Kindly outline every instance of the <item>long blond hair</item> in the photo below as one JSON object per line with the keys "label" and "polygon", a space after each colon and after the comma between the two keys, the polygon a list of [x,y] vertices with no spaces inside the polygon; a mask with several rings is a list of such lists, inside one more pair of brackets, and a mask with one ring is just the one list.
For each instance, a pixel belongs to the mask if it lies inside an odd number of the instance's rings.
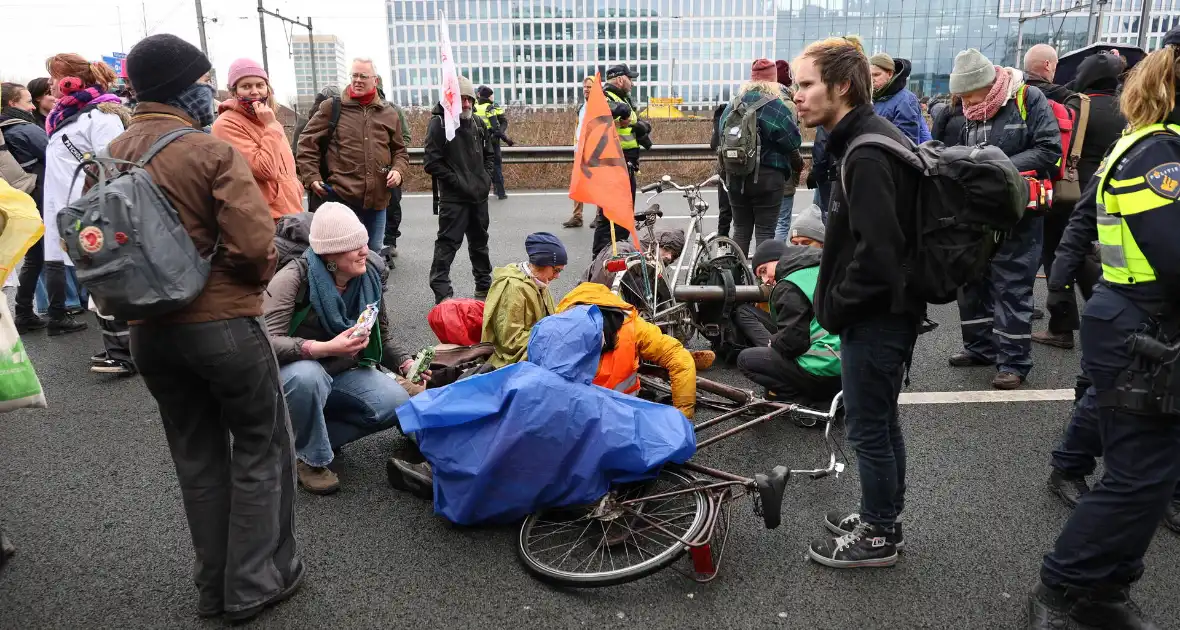
{"label": "long blond hair", "polygon": [[1120,108],[1131,130],[1136,130],[1165,120],[1175,106],[1176,79],[1178,72],[1175,49],[1171,46],[1166,46],[1149,54],[1133,68],[1125,83],[1120,100]]}

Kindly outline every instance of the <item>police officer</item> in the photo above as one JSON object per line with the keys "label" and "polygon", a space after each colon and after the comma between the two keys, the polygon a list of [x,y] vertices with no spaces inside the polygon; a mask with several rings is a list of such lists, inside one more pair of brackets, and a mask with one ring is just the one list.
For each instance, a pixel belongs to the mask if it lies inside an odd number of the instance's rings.
{"label": "police officer", "polygon": [[503,176],[502,164],[501,141],[511,147],[516,144],[506,134],[508,122],[504,109],[492,102],[493,90],[487,86],[480,86],[477,91],[477,102],[474,112],[483,122],[486,128],[490,131],[491,141],[495,156],[494,169],[492,173],[493,189],[498,199],[502,200],[506,199]]}
{"label": "police officer", "polygon": [[[622,124],[615,124],[622,150],[628,166],[632,196],[636,193],[636,174],[639,169],[639,155],[641,145],[650,148],[651,143],[647,138],[651,128],[649,123],[638,119],[637,110],[631,96],[633,92],[633,80],[640,75],[625,64],[617,64],[607,70],[607,81],[603,89],[608,102],[612,107],[612,115],[621,109],[614,104],[624,104],[631,109],[630,117]],[[611,242],[610,223],[604,217],[600,207],[595,225],[595,234],[592,248],[594,255]],[[630,232],[616,225],[615,230],[615,240],[623,240],[629,237]]]}
{"label": "police officer", "polygon": [[1180,377],[1174,356],[1142,351],[1145,346],[1180,343],[1180,249],[1174,245],[1180,241],[1180,113],[1174,110],[1180,28],[1166,34],[1162,47],[1137,64],[1125,86],[1120,105],[1130,129],[1113,147],[1096,174],[1095,203],[1103,275],[1084,311],[1081,333],[1085,370],[1093,384],[1086,394],[1096,406],[1106,471],[1100,483],[1080,500],[1053,548],[1044,558],[1040,581],[1028,598],[1028,627],[1032,629],[1065,628],[1073,621],[1093,628],[1136,629],[1156,628],[1129,598],[1129,587],[1143,574],[1143,556],[1180,480]]}

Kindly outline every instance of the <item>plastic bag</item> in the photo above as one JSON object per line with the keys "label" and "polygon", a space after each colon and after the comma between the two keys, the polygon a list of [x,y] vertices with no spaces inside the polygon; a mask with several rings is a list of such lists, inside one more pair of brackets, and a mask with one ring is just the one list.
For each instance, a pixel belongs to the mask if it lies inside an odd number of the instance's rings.
{"label": "plastic bag", "polygon": [[480,343],[482,336],[484,301],[466,298],[448,300],[434,307],[428,314],[428,323],[441,343],[468,346]]}
{"label": "plastic bag", "polygon": [[[47,406],[42,389],[32,364],[29,360],[10,313],[6,295],[0,293],[0,413],[26,407],[43,408]],[[29,196],[12,188],[0,179],[0,274],[8,275],[27,251],[43,234],[44,228],[33,201]]]}

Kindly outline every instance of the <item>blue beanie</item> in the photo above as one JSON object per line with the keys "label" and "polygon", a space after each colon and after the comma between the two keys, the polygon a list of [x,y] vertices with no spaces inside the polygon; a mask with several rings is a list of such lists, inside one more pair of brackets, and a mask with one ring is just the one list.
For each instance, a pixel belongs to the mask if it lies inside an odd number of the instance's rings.
{"label": "blue beanie", "polygon": [[545,232],[539,232],[528,235],[525,241],[525,249],[528,256],[528,261],[535,266],[542,267],[550,267],[563,266],[567,264],[567,253],[563,244],[555,235]]}

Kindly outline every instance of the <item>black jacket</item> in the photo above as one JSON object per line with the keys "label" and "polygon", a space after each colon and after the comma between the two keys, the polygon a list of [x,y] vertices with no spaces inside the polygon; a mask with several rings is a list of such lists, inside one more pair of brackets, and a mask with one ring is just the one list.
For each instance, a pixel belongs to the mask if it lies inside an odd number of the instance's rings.
{"label": "black jacket", "polygon": [[1075,92],[1065,86],[1051,83],[1039,77],[1025,73],[1025,83],[1030,86],[1037,87],[1045,96],[1054,101],[1062,104],[1074,110],[1075,114],[1078,112],[1078,100]]}
{"label": "black jacket", "polygon": [[807,187],[818,191],[820,199],[820,207],[826,212],[830,199],[829,161],[826,150],[828,134],[822,127],[817,127],[812,149],[812,165],[807,180]]}
{"label": "black jacket", "polygon": [[37,125],[32,114],[9,107],[4,109],[0,116],[0,126],[9,150],[25,171],[38,177],[32,196],[39,210],[42,210],[45,174],[45,156],[48,139],[43,127]]}
{"label": "black jacket", "polygon": [[1090,96],[1090,110],[1079,167],[1079,176],[1083,186],[1093,177],[1106,153],[1119,137],[1127,123],[1119,108],[1117,91],[1119,77],[1123,68],[1123,62],[1114,56],[1103,53],[1089,57],[1080,64],[1073,83],[1078,91]]}
{"label": "black jacket", "polygon": [[786,359],[792,360],[800,356],[810,348],[810,328],[814,313],[811,296],[806,295],[800,287],[786,280],[788,275],[802,269],[820,266],[823,251],[815,248],[790,245],[777,264],[775,275],[776,283],[771,293],[770,298],[777,331],[771,338],[771,347]]}
{"label": "black jacket", "polygon": [[862,147],[850,156],[844,155],[848,144],[863,133],[878,133],[892,137],[904,145],[908,139],[892,124],[875,114],[871,105],[862,105],[846,115],[829,134],[826,146],[827,156],[833,165],[845,160],[846,181],[832,185],[825,244],[817,290],[816,310],[819,322],[828,331],[837,334],[852,325],[890,314],[911,314],[921,318],[925,312],[925,303],[907,294],[904,263],[911,255],[919,174],[910,166],[884,150],[874,147]]}
{"label": "black jacket", "polygon": [[931,131],[932,138],[948,146],[956,146],[961,144],[966,121],[961,105],[953,106],[948,103],[941,107],[934,117],[934,125]]}
{"label": "black jacket", "polygon": [[435,105],[424,142],[424,170],[436,180],[439,200],[443,202],[472,203],[485,201],[491,189],[490,173],[494,167],[495,154],[484,125],[474,114],[469,119],[462,119],[453,140],[446,140],[442,105]]}
{"label": "black jacket", "polygon": [[1043,179],[1056,169],[1056,163],[1062,156],[1060,132],[1054,113],[1045,96],[1038,88],[1028,86],[1025,97],[1026,121],[1022,116],[1015,96],[1009,99],[990,120],[981,122],[967,120],[964,144],[970,145],[986,143],[1001,149],[1011,160],[1019,171],[1036,171]]}

